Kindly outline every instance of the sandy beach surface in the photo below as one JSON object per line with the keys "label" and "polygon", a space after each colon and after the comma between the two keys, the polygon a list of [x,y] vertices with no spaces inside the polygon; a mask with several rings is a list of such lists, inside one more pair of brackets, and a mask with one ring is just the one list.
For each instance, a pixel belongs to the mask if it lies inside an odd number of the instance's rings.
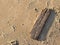
{"label": "sandy beach surface", "polygon": [[[16,41],[17,40],[19,44],[20,45],[60,45],[60,0],[49,0],[51,1],[47,0],[0,0],[0,45],[14,45],[10,42]],[[36,20],[37,20],[37,18],[40,14],[42,10],[43,9],[47,7],[50,8],[54,8],[57,13],[51,27],[50,27],[49,31],[47,35],[47,39],[44,41],[40,41],[34,40],[30,38],[30,33]]]}

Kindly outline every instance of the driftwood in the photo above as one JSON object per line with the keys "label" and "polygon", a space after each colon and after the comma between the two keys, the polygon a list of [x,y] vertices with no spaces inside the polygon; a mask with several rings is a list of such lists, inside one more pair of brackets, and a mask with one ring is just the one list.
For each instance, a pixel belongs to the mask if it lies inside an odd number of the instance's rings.
{"label": "driftwood", "polygon": [[38,18],[36,22],[33,27],[33,28],[31,32],[31,37],[32,39],[36,39],[37,40],[39,36],[44,25],[49,16],[51,12],[51,9],[48,9],[46,8],[42,10],[41,14]]}

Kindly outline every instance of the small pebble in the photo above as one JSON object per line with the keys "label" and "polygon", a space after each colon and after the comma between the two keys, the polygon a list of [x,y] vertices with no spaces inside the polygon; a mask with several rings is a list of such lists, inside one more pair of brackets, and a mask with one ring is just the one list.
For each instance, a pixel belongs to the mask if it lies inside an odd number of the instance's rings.
{"label": "small pebble", "polygon": [[35,8],[35,11],[38,12],[38,10],[39,9]]}
{"label": "small pebble", "polygon": [[14,32],[15,32],[16,28],[16,26],[14,25],[12,26],[11,27]]}
{"label": "small pebble", "polygon": [[24,25],[23,23],[22,26]]}
{"label": "small pebble", "polygon": [[14,45],[19,45],[19,43],[16,39],[15,41],[12,41],[11,44]]}

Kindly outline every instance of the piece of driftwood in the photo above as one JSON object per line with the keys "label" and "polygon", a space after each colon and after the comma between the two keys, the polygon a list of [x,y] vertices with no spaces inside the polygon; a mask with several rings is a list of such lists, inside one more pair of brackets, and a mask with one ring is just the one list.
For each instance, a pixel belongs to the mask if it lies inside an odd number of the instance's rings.
{"label": "piece of driftwood", "polygon": [[47,38],[48,33],[54,21],[55,17],[57,14],[55,9],[51,9],[51,11],[50,9],[51,13],[45,23],[41,32],[39,36],[38,41],[45,41]]}
{"label": "piece of driftwood", "polygon": [[37,40],[39,36],[44,25],[49,16],[51,12],[51,9],[48,9],[46,8],[42,10],[41,14],[38,18],[36,22],[33,27],[33,28],[31,32],[31,37],[32,39],[36,39]]}

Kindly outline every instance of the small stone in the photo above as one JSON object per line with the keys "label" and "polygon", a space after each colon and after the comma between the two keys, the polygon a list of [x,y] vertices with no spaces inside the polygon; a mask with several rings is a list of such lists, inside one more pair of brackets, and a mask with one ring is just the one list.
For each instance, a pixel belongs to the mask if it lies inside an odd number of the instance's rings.
{"label": "small stone", "polygon": [[23,23],[22,26],[24,25]]}
{"label": "small stone", "polygon": [[11,45],[19,45],[19,43],[16,39],[15,41],[13,41],[12,40]]}
{"label": "small stone", "polygon": [[12,24],[11,28],[15,33],[16,28],[16,27],[17,26],[13,25]]}
{"label": "small stone", "polygon": [[35,11],[38,12],[38,10],[39,9],[35,8]]}

